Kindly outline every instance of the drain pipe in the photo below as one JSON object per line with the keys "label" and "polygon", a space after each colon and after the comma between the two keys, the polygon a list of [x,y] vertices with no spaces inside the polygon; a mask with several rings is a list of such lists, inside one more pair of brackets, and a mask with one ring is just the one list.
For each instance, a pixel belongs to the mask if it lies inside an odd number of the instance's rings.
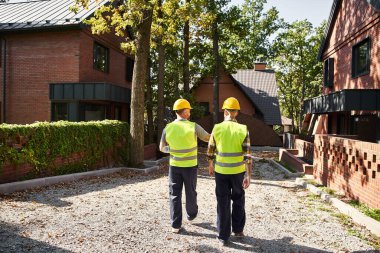
{"label": "drain pipe", "polygon": [[7,65],[6,58],[7,60],[6,55],[7,51],[6,50],[7,45],[6,42],[7,42],[5,38],[3,38],[3,74],[3,119],[3,123],[6,123],[6,87],[6,80],[7,82],[6,75],[6,69]]}

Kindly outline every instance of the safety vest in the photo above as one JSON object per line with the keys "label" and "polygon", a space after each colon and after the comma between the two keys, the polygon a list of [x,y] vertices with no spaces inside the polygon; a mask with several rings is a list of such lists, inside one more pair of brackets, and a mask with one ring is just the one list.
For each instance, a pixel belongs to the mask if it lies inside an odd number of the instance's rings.
{"label": "safety vest", "polygon": [[216,152],[215,172],[222,174],[238,174],[246,171],[242,146],[247,134],[247,126],[231,121],[226,121],[215,125],[213,131],[213,135],[216,145],[217,154]]}
{"label": "safety vest", "polygon": [[169,145],[170,159],[170,165],[180,167],[192,167],[197,166],[197,140],[195,132],[195,123],[185,120],[175,121],[167,125],[166,130],[166,141]]}

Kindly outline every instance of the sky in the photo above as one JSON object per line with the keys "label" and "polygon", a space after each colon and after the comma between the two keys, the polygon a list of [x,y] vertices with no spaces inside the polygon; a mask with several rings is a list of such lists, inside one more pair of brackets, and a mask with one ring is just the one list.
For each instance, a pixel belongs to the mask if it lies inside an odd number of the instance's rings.
{"label": "sky", "polygon": [[[282,19],[283,17],[285,21],[289,23],[298,20],[308,19],[312,23],[314,27],[320,25],[323,20],[328,20],[333,0],[267,0],[267,4],[265,5],[265,9],[268,9],[273,6],[279,10],[279,14]],[[231,5],[237,5],[242,4],[245,0],[231,0]]]}

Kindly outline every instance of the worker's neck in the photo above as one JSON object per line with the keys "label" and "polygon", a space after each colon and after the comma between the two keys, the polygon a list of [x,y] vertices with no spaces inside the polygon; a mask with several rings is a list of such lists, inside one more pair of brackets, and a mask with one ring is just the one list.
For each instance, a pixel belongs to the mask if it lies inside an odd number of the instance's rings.
{"label": "worker's neck", "polygon": [[177,114],[177,120],[187,120],[187,119]]}
{"label": "worker's neck", "polygon": [[230,115],[225,115],[224,118],[225,121],[236,121],[236,117],[234,117]]}

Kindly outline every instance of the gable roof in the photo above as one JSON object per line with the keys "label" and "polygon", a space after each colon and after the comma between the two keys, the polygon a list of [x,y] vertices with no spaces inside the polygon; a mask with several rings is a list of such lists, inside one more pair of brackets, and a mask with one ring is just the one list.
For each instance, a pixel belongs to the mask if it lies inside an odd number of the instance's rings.
{"label": "gable roof", "polygon": [[89,3],[88,9],[81,8],[76,14],[68,9],[75,3],[71,0],[36,0],[34,1],[14,2],[0,3],[0,31],[28,30],[33,29],[38,29],[55,27],[74,26],[78,25],[92,14],[93,14],[98,7],[108,2],[108,0],[103,0],[98,3],[94,0],[90,0]]}
{"label": "gable roof", "polygon": [[256,105],[258,110],[263,114],[264,120],[268,125],[282,125],[277,92],[277,87],[275,75],[274,71],[270,70],[260,71],[256,71],[252,69],[246,69],[244,70],[238,70],[236,74],[232,74],[231,76],[233,80],[241,89],[252,103]]}
{"label": "gable roof", "polygon": [[[333,29],[333,26],[335,22],[337,16],[342,2],[342,0],[334,0],[330,13],[327,25],[324,34],[324,36],[321,43],[318,54],[318,60],[322,62],[322,56],[328,39]],[[364,0],[366,1],[371,5],[374,7],[377,12],[380,12],[380,0]]]}

